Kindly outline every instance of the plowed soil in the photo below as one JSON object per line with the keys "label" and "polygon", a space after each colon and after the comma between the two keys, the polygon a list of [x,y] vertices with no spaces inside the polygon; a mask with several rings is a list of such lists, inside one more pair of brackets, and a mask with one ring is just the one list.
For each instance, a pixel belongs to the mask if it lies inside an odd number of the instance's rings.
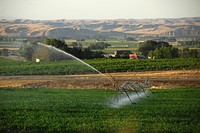
{"label": "plowed soil", "polygon": [[147,79],[150,79],[151,83],[152,89],[163,89],[174,88],[195,87],[200,87],[200,70],[178,70],[176,71],[156,71],[125,73],[114,73],[101,75],[101,74],[79,75],[47,75],[41,76],[37,75],[35,76],[0,76],[0,87],[2,88],[7,87],[11,88],[15,87],[26,88],[84,88],[90,88],[109,89],[113,89],[113,83],[116,86],[121,84],[125,81],[135,81],[142,82]]}

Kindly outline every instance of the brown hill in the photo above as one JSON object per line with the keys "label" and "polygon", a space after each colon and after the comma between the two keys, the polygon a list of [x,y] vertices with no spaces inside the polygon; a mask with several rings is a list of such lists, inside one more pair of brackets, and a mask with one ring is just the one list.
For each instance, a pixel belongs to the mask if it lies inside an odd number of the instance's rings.
{"label": "brown hill", "polygon": [[172,36],[176,37],[195,36],[200,36],[200,17],[195,17],[191,18],[187,18],[159,19],[127,19],[93,20],[66,20],[62,19],[58,20],[30,20],[26,19],[6,20],[4,19],[0,20],[0,36],[18,37],[22,36],[27,37],[37,37],[41,36],[56,37],[72,37],[79,36],[102,35],[122,35],[126,34],[135,35],[151,35]]}

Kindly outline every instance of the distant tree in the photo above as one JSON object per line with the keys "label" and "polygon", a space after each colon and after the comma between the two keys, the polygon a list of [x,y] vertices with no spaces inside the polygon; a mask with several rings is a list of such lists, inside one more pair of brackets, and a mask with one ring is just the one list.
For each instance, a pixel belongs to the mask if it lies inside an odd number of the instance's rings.
{"label": "distant tree", "polygon": [[156,58],[173,58],[171,51],[172,46],[168,44],[170,43],[166,42],[158,42],[150,40],[145,42],[144,42],[140,44],[138,51],[142,53],[145,56],[147,56],[149,53],[150,52],[154,51],[154,53],[156,49]]}
{"label": "distant tree", "polygon": [[160,59],[161,58],[161,54],[159,48],[156,48],[153,53],[154,53],[154,55],[156,59]]}
{"label": "distant tree", "polygon": [[77,57],[77,58],[81,58],[82,60],[83,55],[82,57],[83,54],[82,49],[75,47],[71,48],[70,48],[66,51],[64,52],[67,52]]}
{"label": "distant tree", "polygon": [[45,44],[50,45],[62,50],[71,54],[78,58],[83,59],[87,59],[96,58],[97,56],[98,55],[100,57],[98,54],[99,54],[99,53],[91,51],[90,48],[85,48],[84,50],[81,46],[83,45],[80,43],[74,42],[72,43],[73,47],[71,48],[66,45],[68,44],[64,44],[66,43],[60,40],[54,39],[47,39],[45,42]]}
{"label": "distant tree", "polygon": [[78,47],[78,43],[77,42],[73,42],[72,41],[71,46],[76,47]]}
{"label": "distant tree", "polygon": [[83,55],[82,58],[89,59],[93,58],[94,56],[94,52],[92,52],[89,48],[85,48],[83,51]]}
{"label": "distant tree", "polygon": [[19,51],[20,51],[20,54],[27,59],[27,60],[32,61],[35,51],[35,45],[38,45],[36,44],[28,44],[26,45],[22,45]]}
{"label": "distant tree", "polygon": [[197,50],[196,49],[192,49],[190,53],[192,58],[199,58],[199,54]]}
{"label": "distant tree", "polygon": [[67,51],[68,49],[68,48],[67,44],[63,41],[56,39],[49,39],[45,40],[44,44],[45,42],[45,44],[53,46],[60,49],[64,51]]}
{"label": "distant tree", "polygon": [[199,54],[197,50],[195,49],[190,50],[189,47],[186,47],[182,49],[181,52],[181,57],[184,58],[199,58]]}
{"label": "distant tree", "polygon": [[161,46],[163,47],[158,48],[160,47],[156,48],[153,52],[153,56],[154,54],[155,58],[159,59],[164,58],[168,58],[168,59],[172,58],[176,58],[179,57],[178,52],[178,48],[171,47]]}
{"label": "distant tree", "polygon": [[136,41],[135,38],[131,37],[126,37],[126,41]]}
{"label": "distant tree", "polygon": [[92,49],[97,50],[97,49],[101,50],[107,48],[109,46],[110,46],[112,45],[104,42],[98,42],[95,44],[90,44],[89,48]]}
{"label": "distant tree", "polygon": [[189,47],[186,47],[182,49],[180,55],[181,53],[181,57],[184,58],[190,58],[190,52]]}
{"label": "distant tree", "polygon": [[155,52],[151,51],[148,53],[148,58],[149,56],[152,60],[154,57],[154,53]]}
{"label": "distant tree", "polygon": [[171,50],[172,58],[178,58],[179,56],[179,49],[174,47],[171,47]]}
{"label": "distant tree", "polygon": [[158,47],[158,43],[155,41],[150,40],[145,42],[144,42],[140,44],[138,51],[140,52],[145,56],[147,56],[150,51],[153,51]]}
{"label": "distant tree", "polygon": [[[82,48],[83,46],[81,42],[72,42],[72,43],[68,45],[71,47]],[[68,46],[68,48],[69,48],[69,47]]]}
{"label": "distant tree", "polygon": [[160,48],[161,58],[169,58],[167,59],[172,58],[171,50],[170,47],[163,46]]}
{"label": "distant tree", "polygon": [[103,54],[105,54],[101,51],[95,51],[94,54],[94,58],[103,58],[104,57]]}
{"label": "distant tree", "polygon": [[83,44],[79,42],[78,45],[78,47],[83,48]]}

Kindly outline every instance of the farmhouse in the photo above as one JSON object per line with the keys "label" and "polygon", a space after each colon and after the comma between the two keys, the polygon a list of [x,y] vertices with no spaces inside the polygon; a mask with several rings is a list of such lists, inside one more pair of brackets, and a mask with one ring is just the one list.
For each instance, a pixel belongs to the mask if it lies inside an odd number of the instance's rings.
{"label": "farmhouse", "polygon": [[1,49],[1,55],[4,56],[8,56],[9,54],[9,53],[8,49]]}
{"label": "farmhouse", "polygon": [[129,54],[129,58],[132,59],[146,59],[146,57],[145,56],[133,53],[134,54]]}
{"label": "farmhouse", "polygon": [[6,48],[2,49],[1,48],[0,52],[2,56],[17,56],[18,54],[18,50],[12,49],[4,49]]}
{"label": "farmhouse", "polygon": [[117,50],[113,53],[115,54],[110,54],[110,57],[118,58],[116,57],[123,58],[127,58],[130,56],[128,55],[132,53],[132,52],[128,50]]}

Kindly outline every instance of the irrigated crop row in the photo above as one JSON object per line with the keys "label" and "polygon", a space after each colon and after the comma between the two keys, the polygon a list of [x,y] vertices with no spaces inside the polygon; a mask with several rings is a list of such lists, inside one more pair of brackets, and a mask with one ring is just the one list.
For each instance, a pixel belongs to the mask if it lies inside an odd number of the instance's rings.
{"label": "irrigated crop row", "polygon": [[[199,69],[200,67],[200,59],[192,58],[190,59],[168,59],[146,60],[140,60],[118,59],[103,59],[83,60],[87,63],[98,70],[103,73],[106,72],[131,72],[144,71],[165,70],[172,70],[193,69]],[[0,58],[0,75],[57,75],[74,74],[78,74],[97,73],[97,71],[78,61],[74,60],[59,61],[43,62],[35,63],[37,62],[26,62],[9,60]]]}
{"label": "irrigated crop row", "polygon": [[192,58],[190,59],[166,59],[148,60],[136,60],[118,59],[103,59],[85,60],[85,61],[92,66],[96,68],[102,72],[129,72],[146,71],[165,70],[173,70],[192,69],[199,69],[200,67],[200,59]]}

